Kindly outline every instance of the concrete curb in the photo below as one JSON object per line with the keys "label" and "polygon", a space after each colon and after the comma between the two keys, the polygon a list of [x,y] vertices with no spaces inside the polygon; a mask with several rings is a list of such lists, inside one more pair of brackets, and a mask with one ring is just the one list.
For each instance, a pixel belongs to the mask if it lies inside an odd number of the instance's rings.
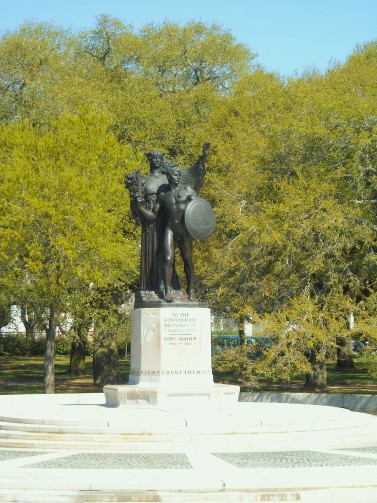
{"label": "concrete curb", "polygon": [[318,405],[336,407],[357,411],[377,411],[377,395],[351,394],[338,394],[316,393],[298,393],[246,392],[240,392],[239,402],[289,403],[295,404]]}

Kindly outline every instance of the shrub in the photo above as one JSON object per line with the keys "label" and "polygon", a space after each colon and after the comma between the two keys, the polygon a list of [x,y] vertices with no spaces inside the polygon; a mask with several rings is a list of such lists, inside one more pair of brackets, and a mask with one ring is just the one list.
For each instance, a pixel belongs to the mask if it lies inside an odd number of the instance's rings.
{"label": "shrub", "polygon": [[33,348],[32,348],[34,340],[32,339],[28,339],[22,334],[13,335],[9,334],[0,336],[0,356],[31,356],[33,353]]}
{"label": "shrub", "polygon": [[63,336],[59,336],[56,340],[56,354],[59,355],[70,355],[71,351],[71,346],[72,342],[71,338]]}
{"label": "shrub", "polygon": [[[0,356],[43,356],[45,352],[45,336],[38,336],[26,338],[25,334],[8,334],[0,336]],[[68,337],[61,336],[56,339],[56,355],[70,355],[71,342]]]}
{"label": "shrub", "polygon": [[250,389],[256,382],[255,365],[254,358],[255,347],[246,345],[244,346],[239,346],[225,351],[221,351],[213,355],[212,360],[213,373],[216,381],[232,383],[241,386],[241,389],[246,390]]}

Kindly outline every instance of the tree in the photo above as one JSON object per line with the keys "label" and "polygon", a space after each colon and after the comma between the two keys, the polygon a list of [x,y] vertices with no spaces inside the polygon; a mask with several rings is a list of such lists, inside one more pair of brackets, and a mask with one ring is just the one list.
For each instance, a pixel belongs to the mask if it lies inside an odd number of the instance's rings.
{"label": "tree", "polygon": [[[374,224],[370,210],[374,206],[362,202],[358,194],[373,194],[373,184],[365,179],[365,174],[371,177],[373,170],[360,168],[373,153],[366,135],[374,135],[368,116],[360,117],[360,112],[368,109],[342,73],[343,86],[336,86],[340,79],[333,71],[326,77],[316,75],[283,85],[275,78],[258,73],[241,81],[236,89],[241,90],[227,100],[233,107],[221,109],[232,129],[225,128],[227,153],[213,160],[218,170],[211,177],[216,184],[211,194],[215,202],[220,230],[214,245],[205,252],[204,263],[213,262],[216,273],[207,278],[208,295],[236,315],[251,313],[262,318],[277,313],[285,320],[278,330],[280,342],[285,348],[284,326],[293,307],[300,307],[304,297],[309,306],[294,320],[305,327],[312,340],[305,338],[301,328],[298,332],[311,351],[307,353],[313,368],[308,383],[318,381],[328,348],[347,337],[346,321],[358,302],[364,299],[375,273],[372,266],[375,246]],[[311,312],[316,305],[319,319],[323,309],[327,313],[319,333],[313,316],[310,324],[304,323],[306,311]],[[301,358],[296,351],[294,356],[302,364],[288,367],[304,371],[306,364],[303,358],[306,349],[300,344]],[[242,167],[242,176],[234,176],[236,163]],[[263,103],[269,103],[268,110],[263,109]]]}
{"label": "tree", "polygon": [[139,63],[143,72],[154,84],[162,94],[170,93],[192,88],[200,84],[209,83],[223,92],[227,91],[240,76],[250,71],[251,60],[255,57],[245,46],[236,42],[231,33],[214,24],[209,26],[198,22],[191,22],[182,27],[175,23],[165,22],[160,25],[150,24],[145,26],[140,32],[141,38]]}
{"label": "tree", "polygon": [[[70,183],[69,168],[62,169],[44,145],[27,149],[15,141],[15,123],[30,120],[31,130],[46,142],[82,180],[100,161],[100,149],[87,138],[115,138],[107,133],[109,128],[123,146],[114,143],[114,152],[124,149],[133,167],[142,162],[142,150],[160,148],[182,166],[191,165],[204,142],[212,141],[205,187],[200,193],[214,205],[218,222],[216,234],[206,243],[196,243],[194,251],[199,295],[217,309],[241,318],[252,314],[255,319],[266,320],[274,333],[276,354],[271,348],[258,363],[258,372],[279,371],[284,378],[298,370],[308,375],[308,383],[320,380],[325,358],[334,352],[334,346],[349,348],[349,337],[357,333],[375,340],[376,248],[377,153],[374,85],[377,71],[376,42],[359,47],[345,64],[332,67],[323,75],[315,71],[287,81],[254,66],[254,55],[221,27],[194,22],[182,26],[175,23],[149,24],[137,32],[117,19],[102,14],[93,29],[74,34],[46,25],[27,23],[17,32],[6,35],[0,42],[0,110],[2,122],[12,124],[12,141],[7,137],[3,158],[4,165],[28,163],[41,170],[27,152],[42,153],[43,167],[55,163]],[[7,260],[3,260],[2,285],[8,303],[14,284],[23,286],[18,292],[28,292],[27,299],[48,312],[51,306],[40,301],[44,296],[28,287],[39,273],[40,251],[59,234],[51,222],[70,211],[59,201],[57,212],[43,210],[48,195],[41,197],[40,209],[22,202],[39,230],[45,220],[50,222],[38,244],[26,247],[25,230],[36,232],[22,212],[6,207],[13,219],[9,226],[15,235],[5,243]],[[79,333],[81,321],[96,314],[93,307],[87,312],[86,298],[91,275],[84,266],[70,278],[72,289],[58,289],[59,311],[69,306]],[[106,128],[102,130],[94,119],[78,131],[74,123],[83,119],[80,106],[89,104],[106,118]],[[53,272],[58,285],[73,268],[53,268],[59,254],[53,253],[44,266],[44,277]],[[118,215],[124,232],[133,244],[138,231],[110,205],[105,219]],[[59,128],[70,116],[72,135],[65,134],[66,149]],[[61,192],[61,187],[47,169],[46,184]],[[18,201],[12,185],[6,187],[8,200]],[[346,329],[350,313],[355,313],[354,329]],[[65,258],[71,241],[67,238],[61,246]],[[30,176],[31,183],[16,181],[23,188],[36,183]],[[22,269],[24,257],[35,266]],[[107,166],[112,158],[110,152],[101,162]],[[78,210],[66,226],[82,216]],[[93,282],[107,288],[105,278]],[[136,279],[126,274],[125,286]],[[118,180],[113,186],[124,196]],[[74,312],[73,297],[80,308]],[[136,248],[130,253],[136,263]],[[20,157],[8,158],[11,151]],[[286,333],[287,326],[297,326]]]}
{"label": "tree", "polygon": [[69,370],[69,374],[75,376],[85,374],[85,364],[88,340],[88,335],[89,331],[93,326],[93,304],[90,286],[85,296],[78,296],[71,295],[70,298],[69,312],[72,319],[72,326],[70,331],[71,339],[72,339],[71,346]]}
{"label": "tree", "polygon": [[9,305],[1,305],[0,308],[0,336],[1,334],[1,329],[9,324],[11,320],[11,306]]}
{"label": "tree", "polygon": [[[69,56],[69,33],[48,24],[25,23],[18,32],[10,33],[3,36],[0,46],[0,117],[2,121],[13,121],[28,117],[38,124],[43,123],[52,115],[61,113],[59,107],[60,99],[56,100],[56,90],[58,85],[62,90],[66,82],[66,78],[59,82],[67,67]],[[51,95],[51,89],[55,89],[55,101]]]}
{"label": "tree", "polygon": [[73,294],[85,297],[90,283],[100,286],[134,281],[137,261],[133,226],[125,217],[124,210],[127,200],[122,184],[125,158],[132,158],[132,152],[119,144],[114,136],[108,132],[108,120],[93,110],[83,110],[78,116],[66,115],[52,122],[49,131],[40,131],[27,123],[4,125],[0,131],[1,153],[1,216],[0,227],[2,274],[7,282],[17,286],[16,302],[21,305],[26,301],[35,309],[44,325],[46,332],[45,374],[44,389],[47,394],[54,391],[54,372],[55,338],[59,319]]}

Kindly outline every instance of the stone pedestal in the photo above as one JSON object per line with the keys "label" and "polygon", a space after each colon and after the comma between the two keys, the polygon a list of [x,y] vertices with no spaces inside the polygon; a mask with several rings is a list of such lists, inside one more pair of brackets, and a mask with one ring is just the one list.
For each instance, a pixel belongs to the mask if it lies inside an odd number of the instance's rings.
{"label": "stone pedestal", "polygon": [[135,309],[132,313],[131,367],[128,385],[109,385],[104,387],[107,406],[151,406],[175,408],[191,407],[197,404],[205,404],[220,405],[238,402],[239,386],[214,384],[211,365],[211,336],[210,313],[209,308],[174,305],[170,307]]}

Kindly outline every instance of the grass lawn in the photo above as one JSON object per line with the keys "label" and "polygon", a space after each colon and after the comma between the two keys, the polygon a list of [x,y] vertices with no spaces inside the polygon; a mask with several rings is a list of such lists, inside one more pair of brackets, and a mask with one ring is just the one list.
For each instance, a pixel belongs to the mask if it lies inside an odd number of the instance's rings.
{"label": "grass lawn", "polygon": [[[0,357],[0,394],[16,394],[43,393],[43,384],[44,362],[43,357]],[[78,377],[73,377],[68,374],[69,364],[69,356],[57,356],[55,362],[55,393],[67,393],[74,392],[79,393],[86,392],[84,393],[98,392],[102,391],[102,386],[96,386],[93,384],[92,363],[92,358],[88,356],[85,368],[85,375]],[[129,359],[120,360],[120,374],[123,382],[126,383],[129,371]]]}
{"label": "grass lawn", "polygon": [[[361,361],[355,358],[355,369],[336,369],[336,362],[329,362],[327,365],[327,389],[323,392],[330,393],[350,393],[373,394],[377,394],[377,380],[371,376],[370,370],[373,363],[369,362]],[[302,375],[288,383],[280,382],[276,383],[267,382],[259,384],[258,391],[303,392],[315,392],[315,391],[304,388],[305,376]]]}
{"label": "grass lawn", "polygon": [[346,392],[352,392],[356,388],[358,393],[370,393],[377,394],[377,379],[370,376],[370,367],[375,364],[370,362],[368,363],[355,359],[356,368],[348,370],[340,370],[335,368],[335,362],[327,369],[328,386],[335,391],[339,388],[341,388]]}
{"label": "grass lawn", "polygon": [[[43,383],[44,361],[43,357],[0,357],[0,394],[14,394],[43,393]],[[328,388],[325,392],[336,393],[358,393],[377,394],[377,380],[372,378],[368,371],[371,363],[356,360],[356,368],[348,370],[339,370],[335,368],[335,363],[329,363],[327,367]],[[92,376],[92,358],[88,356],[84,375],[79,377],[68,376],[69,356],[57,356],[55,364],[55,393],[81,393],[102,392],[102,386],[94,386]],[[303,387],[305,377],[301,376],[289,383],[274,383],[266,382],[261,384],[256,391],[269,391],[302,392],[308,391]],[[120,359],[120,374],[122,383],[127,383],[130,363],[129,359]]]}

